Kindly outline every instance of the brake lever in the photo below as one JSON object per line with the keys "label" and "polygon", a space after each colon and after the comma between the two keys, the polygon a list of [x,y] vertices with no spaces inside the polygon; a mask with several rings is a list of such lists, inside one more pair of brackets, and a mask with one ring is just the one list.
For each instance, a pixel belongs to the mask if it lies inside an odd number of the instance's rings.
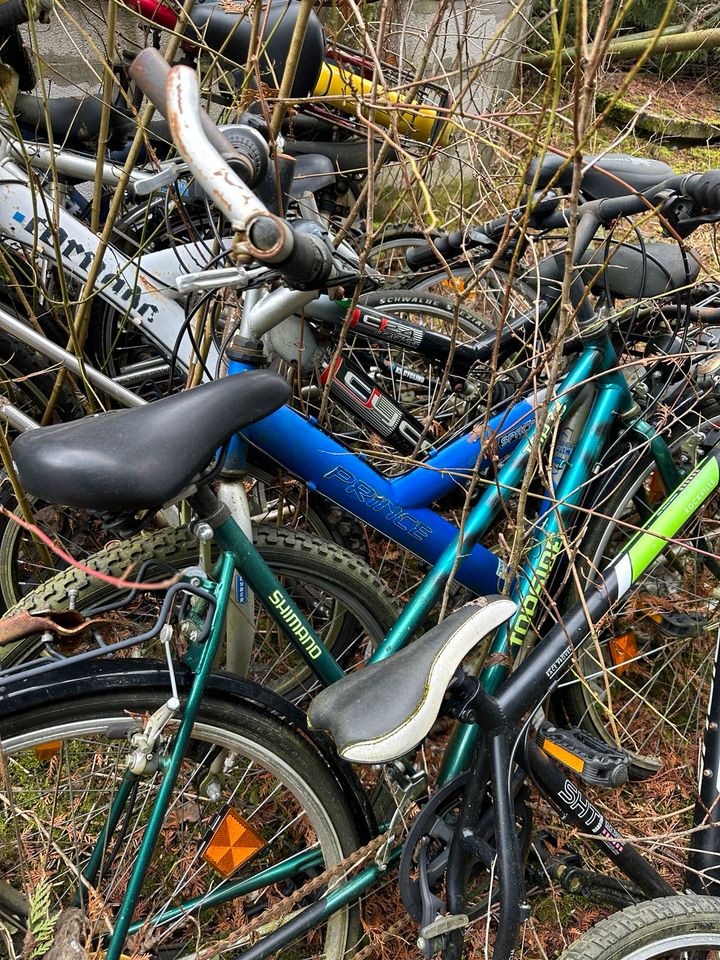
{"label": "brake lever", "polygon": [[155,173],[134,181],[132,185],[132,189],[136,196],[141,197],[146,196],[156,191],[175,183],[180,175],[180,165],[173,163],[165,166],[160,170]]}
{"label": "brake lever", "polygon": [[213,290],[221,288],[248,289],[253,285],[268,282],[278,276],[277,272],[261,267],[249,270],[241,266],[219,268],[191,273],[176,278],[176,288],[182,293]]}

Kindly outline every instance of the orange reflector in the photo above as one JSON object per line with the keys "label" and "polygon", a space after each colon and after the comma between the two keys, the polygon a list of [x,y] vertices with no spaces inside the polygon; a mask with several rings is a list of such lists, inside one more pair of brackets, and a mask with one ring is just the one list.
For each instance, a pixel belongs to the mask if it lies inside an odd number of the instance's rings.
{"label": "orange reflector", "polygon": [[651,474],[648,491],[648,500],[651,505],[655,505],[661,502],[666,498],[667,494],[665,487],[660,476],[659,471],[656,470]]}
{"label": "orange reflector", "polygon": [[638,649],[634,633],[631,631],[616,637],[609,642],[609,648],[613,663],[618,674],[624,672],[628,667],[629,662],[636,658],[638,654]]}
{"label": "orange reflector", "polygon": [[216,825],[202,853],[202,858],[226,878],[237,870],[243,863],[264,846],[264,841],[256,834],[245,820],[232,808],[228,808]]}
{"label": "orange reflector", "polygon": [[33,751],[37,759],[45,761],[51,759],[61,751],[62,745],[62,741],[51,741],[46,743],[36,746]]}
{"label": "orange reflector", "polygon": [[584,761],[567,750],[551,741],[545,739],[542,745],[542,750],[549,755],[555,758],[571,769],[577,772],[582,772],[584,765]]}

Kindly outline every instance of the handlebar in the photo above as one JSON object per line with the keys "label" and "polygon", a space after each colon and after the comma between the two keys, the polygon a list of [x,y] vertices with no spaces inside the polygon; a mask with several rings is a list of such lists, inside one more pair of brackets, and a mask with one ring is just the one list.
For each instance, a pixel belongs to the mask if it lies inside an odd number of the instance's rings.
{"label": "handlebar", "polygon": [[[287,222],[271,213],[243,180],[234,172],[206,134],[206,122],[201,111],[198,87],[195,72],[185,65],[161,70],[166,77],[165,104],[173,138],[179,151],[202,188],[240,235],[242,250],[258,261],[275,266],[289,285],[301,289],[310,290],[322,288],[333,274],[334,264],[332,252],[322,238],[299,227],[295,229]],[[158,92],[155,74],[148,83],[144,74],[141,87],[150,96]],[[212,139],[217,143],[222,135],[216,127]],[[154,65],[146,57],[143,69],[147,63],[153,69]]]}
{"label": "handlebar", "polygon": [[[693,201],[699,208],[720,212],[720,170],[711,170],[701,174],[679,175],[667,179],[643,193],[589,201],[578,207],[579,218],[574,249],[574,263],[578,262],[591,243],[600,225],[606,225],[621,217],[635,215],[652,210],[665,191],[673,191]],[[434,246],[445,259],[452,260],[462,253],[479,246],[489,245],[503,233],[509,223],[519,220],[525,208],[520,207],[482,226],[452,233],[434,240]],[[566,210],[548,213],[546,208],[533,210],[530,225],[546,231],[569,225]],[[411,249],[406,254],[407,265],[413,270],[436,265],[437,259],[433,248],[428,244]]]}
{"label": "handlebar", "polygon": [[[520,221],[525,212],[526,207],[520,207],[512,211],[478,226],[471,226],[463,230],[454,231],[444,236],[433,240],[433,244],[425,244],[409,249],[406,253],[406,262],[409,268],[414,271],[437,265],[437,254],[450,261],[471,250],[483,247],[494,250],[501,239],[509,223]],[[560,201],[559,197],[553,194],[534,205],[529,222],[531,226],[544,226],[544,218],[554,211]]]}

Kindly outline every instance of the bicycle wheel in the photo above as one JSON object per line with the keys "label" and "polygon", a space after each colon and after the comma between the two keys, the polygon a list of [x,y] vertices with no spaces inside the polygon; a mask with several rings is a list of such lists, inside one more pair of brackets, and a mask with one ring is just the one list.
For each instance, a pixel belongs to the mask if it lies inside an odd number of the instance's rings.
{"label": "bicycle wheel", "polygon": [[[596,640],[589,640],[576,652],[576,676],[560,684],[559,700],[569,719],[610,744],[623,746],[632,756],[631,777],[641,780],[659,770],[658,755],[693,743],[702,721],[701,698],[712,668],[712,653],[720,617],[720,598],[716,594],[717,582],[706,562],[705,554],[720,555],[720,520],[717,494],[691,520],[602,622]],[[622,466],[617,484],[609,482],[610,494],[592,507],[594,512],[580,543],[576,565],[580,583],[600,583],[600,573],[664,497],[651,457],[644,455]],[[572,589],[566,607],[572,606],[578,595]]]}
{"label": "bicycle wheel", "polygon": [[601,921],[585,933],[562,954],[561,960],[668,960],[717,960],[720,956],[720,898],[687,895],[663,898],[629,907]]}
{"label": "bicycle wheel", "polygon": [[[427,241],[426,235],[411,224],[398,223],[389,225],[374,233],[367,263],[391,281],[394,286],[405,286],[404,278],[411,275],[405,259],[406,251],[417,246],[424,246]],[[431,231],[432,235],[437,235],[437,231]],[[362,248],[362,242],[358,245]]]}
{"label": "bicycle wheel", "polygon": [[[243,927],[283,901],[313,877],[339,862],[360,845],[352,806],[328,763],[315,747],[253,694],[253,686],[237,685],[229,695],[226,677],[223,695],[208,693],[204,698],[136,910],[130,954],[167,958],[194,955],[214,942],[235,938],[243,946]],[[157,666],[149,663],[118,672],[119,664],[98,665],[84,695],[74,694],[71,703],[60,682],[49,684],[44,708],[15,713],[6,705],[0,720],[4,766],[0,836],[0,926],[16,938],[27,926],[22,903],[37,904],[39,884],[49,896],[46,917],[64,908],[82,906],[85,941],[99,951],[125,888],[163,773],[150,771],[134,782],[117,827],[106,844],[96,876],[87,884],[83,875],[125,771],[131,733],[142,729],[145,718],[168,700],[170,690],[157,673],[152,687],[133,678]],[[354,948],[359,936],[358,907],[350,905],[290,947],[292,957],[344,958]],[[231,829],[243,832],[244,851],[234,861],[222,833],[232,836]],[[174,720],[164,729],[160,754],[165,751],[177,724]],[[301,906],[311,903],[325,891],[324,887],[302,899]],[[283,923],[300,907],[292,905],[279,915]],[[259,875],[274,867],[276,876]],[[189,689],[181,670],[180,686]]]}
{"label": "bicycle wheel", "polygon": [[[399,606],[381,580],[361,560],[339,546],[300,533],[259,524],[253,528],[254,545],[339,662],[345,666],[362,659],[382,640],[399,615]],[[187,529],[173,527],[136,537],[107,548],[88,560],[86,565],[117,577],[152,563],[142,574],[144,579],[164,580],[176,572],[199,563],[199,543]],[[295,700],[301,699],[317,687],[311,671],[257,600],[254,609],[253,648],[248,654],[247,677]],[[116,588],[71,567],[23,598],[8,614],[21,610],[66,609],[72,596],[76,609],[85,612],[124,598]],[[144,594],[119,610],[112,625],[113,635],[140,635],[156,620],[161,599],[156,592]],[[6,649],[2,659],[27,659],[37,647],[37,641],[24,642],[21,648]],[[239,581],[231,599],[240,617],[245,615],[244,587]]]}

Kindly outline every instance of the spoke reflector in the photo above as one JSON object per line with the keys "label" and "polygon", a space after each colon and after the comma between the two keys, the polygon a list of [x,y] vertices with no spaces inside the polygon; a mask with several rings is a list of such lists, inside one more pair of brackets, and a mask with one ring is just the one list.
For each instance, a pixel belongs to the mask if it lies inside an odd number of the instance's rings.
{"label": "spoke reflector", "polygon": [[221,814],[201,854],[204,860],[225,877],[229,876],[266,844],[234,809],[229,808]]}
{"label": "spoke reflector", "polygon": [[40,744],[34,747],[33,752],[38,760],[50,760],[55,756],[60,753],[62,746],[62,741],[50,741],[46,743]]}

